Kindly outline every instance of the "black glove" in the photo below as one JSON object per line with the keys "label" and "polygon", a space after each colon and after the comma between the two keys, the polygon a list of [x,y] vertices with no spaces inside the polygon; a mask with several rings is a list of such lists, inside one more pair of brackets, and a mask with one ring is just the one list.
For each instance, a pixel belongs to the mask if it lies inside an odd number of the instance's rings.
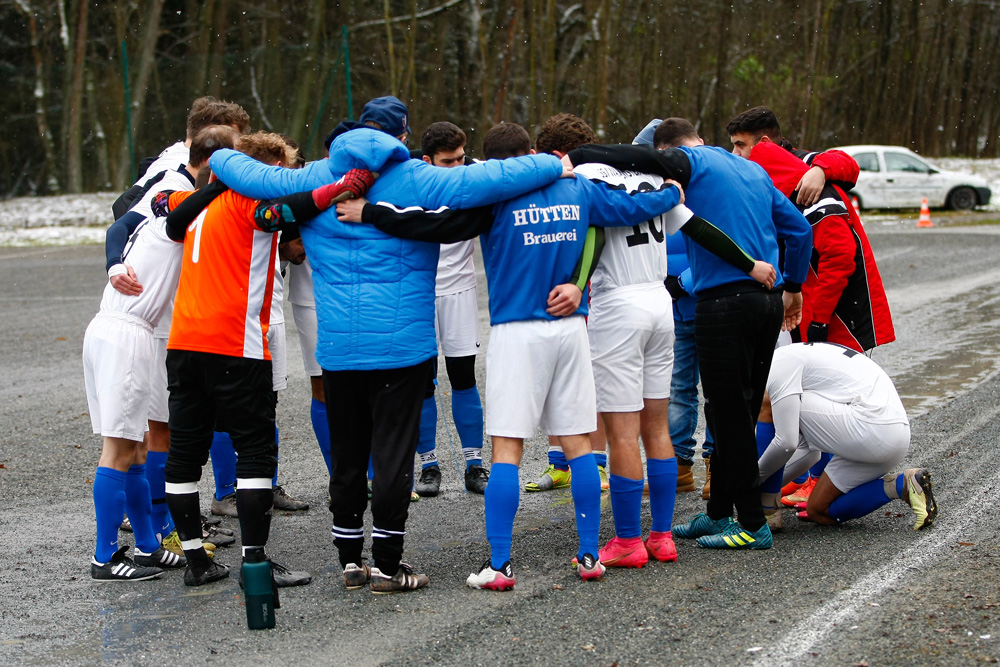
{"label": "black glove", "polygon": [[828,324],[824,324],[813,321],[808,326],[806,334],[806,338],[808,342],[826,342],[828,338]]}
{"label": "black glove", "polygon": [[678,300],[685,297],[690,296],[682,287],[677,276],[668,275],[664,282],[666,289],[674,301]]}

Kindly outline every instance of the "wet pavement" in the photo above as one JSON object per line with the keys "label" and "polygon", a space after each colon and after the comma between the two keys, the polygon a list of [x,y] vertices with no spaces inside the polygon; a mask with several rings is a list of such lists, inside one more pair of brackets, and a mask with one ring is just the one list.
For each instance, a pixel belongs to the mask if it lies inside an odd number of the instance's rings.
{"label": "wet pavement", "polygon": [[[893,311],[898,340],[873,354],[895,380],[912,417],[913,445],[904,465],[931,468],[941,514],[933,529],[914,533],[909,506],[896,502],[869,516],[836,528],[822,528],[785,515],[785,529],[768,552],[716,553],[681,540],[679,562],[609,573],[603,583],[584,584],[568,566],[576,548],[570,490],[522,495],[512,551],[518,587],[505,595],[468,590],[462,582],[487,556],[482,497],[465,493],[458,467],[460,451],[450,416],[450,391],[445,374],[440,375],[438,448],[444,476],[441,496],[411,505],[406,557],[432,579],[424,592],[376,597],[366,590],[345,592],[331,544],[325,470],[311,430],[308,393],[289,307],[289,388],[280,397],[281,482],[290,493],[313,504],[308,512],[275,516],[269,550],[284,565],[314,573],[310,586],[284,590],[275,631],[248,632],[236,579],[187,590],[176,571],[152,582],[100,585],[89,580],[88,562],[94,545],[91,486],[100,440],[90,432],[80,358],[83,333],[97,307],[105,278],[100,247],[0,249],[1,370],[6,381],[0,387],[0,529],[0,664],[195,664],[222,660],[317,664],[527,663],[822,664],[970,664],[1000,660],[1000,557],[997,448],[1000,407],[1000,227],[942,227],[922,230],[879,217],[867,223]],[[538,436],[526,447],[522,484],[544,468],[545,440]],[[699,493],[678,497],[678,520],[701,510]],[[602,541],[612,535],[610,503],[602,508]],[[238,566],[238,547],[219,549],[219,561]],[[212,491],[210,467],[200,483],[204,508]],[[484,354],[477,366],[482,389]]]}

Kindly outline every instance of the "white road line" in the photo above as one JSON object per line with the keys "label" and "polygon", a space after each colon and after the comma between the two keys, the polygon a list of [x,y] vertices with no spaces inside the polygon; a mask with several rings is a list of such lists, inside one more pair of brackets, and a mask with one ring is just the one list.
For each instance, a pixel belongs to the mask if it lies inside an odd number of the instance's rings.
{"label": "white road line", "polygon": [[[967,533],[970,526],[982,517],[983,495],[977,494],[959,508],[947,508],[948,525],[944,529],[936,525],[927,536],[893,558],[892,562],[856,582],[853,586],[819,608],[781,637],[769,648],[755,656],[754,665],[795,665],[801,657],[823,641],[836,630],[845,630],[845,620],[859,613],[875,598],[910,573],[922,571],[933,560],[944,557],[946,550]],[[966,438],[971,434],[980,430],[983,425],[996,419],[1000,411],[998,407],[982,415],[947,441],[947,447]],[[1000,468],[992,479],[986,497],[995,497],[994,491],[1000,483]],[[960,487],[962,483],[956,482],[955,486]]]}

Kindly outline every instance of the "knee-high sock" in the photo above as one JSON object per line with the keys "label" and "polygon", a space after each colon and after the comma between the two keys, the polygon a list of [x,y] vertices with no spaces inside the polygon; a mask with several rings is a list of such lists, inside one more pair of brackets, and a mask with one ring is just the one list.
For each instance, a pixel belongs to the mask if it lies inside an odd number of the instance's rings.
{"label": "knee-high sock", "polygon": [[671,530],[677,490],[678,465],[675,456],[668,459],[647,459],[647,474],[649,486],[650,509],[652,517],[651,531],[666,532]]}
{"label": "knee-high sock", "polygon": [[325,402],[312,398],[310,413],[314,433],[316,437],[325,463],[328,470],[328,475],[332,474],[330,434]]}
{"label": "knee-high sock", "polygon": [[571,472],[571,492],[575,506],[577,531],[580,542],[577,557],[581,559],[587,553],[597,557],[600,522],[600,502],[601,492],[600,479],[593,453],[588,453],[567,461]]}
{"label": "knee-high sock", "polygon": [[146,479],[145,464],[131,466],[126,476],[125,490],[126,498],[126,511],[133,529],[135,540],[135,547],[140,551],[147,554],[153,553],[159,546],[151,520],[151,507],[150,488]]}
{"label": "knee-high sock", "polygon": [[268,539],[274,498],[271,480],[265,478],[239,479],[236,488],[236,500],[241,530],[241,536],[243,545],[261,547],[266,545]]}
{"label": "knee-high sock", "polygon": [[190,566],[206,567],[209,561],[202,542],[202,530],[199,495],[196,481],[191,482],[171,483],[166,483],[166,494],[169,510],[176,523],[176,528],[184,551]]}
{"label": "knee-high sock", "polygon": [[166,501],[164,468],[168,454],[164,452],[149,451],[147,455],[146,470],[146,477],[149,487],[151,502],[151,521],[154,532],[158,533],[161,540],[174,530],[174,524],[167,507]]}
{"label": "knee-high sock", "polygon": [[106,467],[98,467],[95,474],[93,490],[97,529],[97,540],[94,558],[98,563],[107,563],[118,549],[118,532],[125,513],[126,497],[125,489],[127,473]]}
{"label": "knee-high sock", "polygon": [[564,470],[568,469],[569,465],[561,447],[555,446],[549,446],[547,453],[549,464],[554,466],[559,469]]}
{"label": "knee-high sock", "polygon": [[236,464],[237,456],[231,439],[228,433],[222,432],[214,432],[210,453],[215,481],[215,498],[219,500],[234,493],[236,481]]}
{"label": "knee-high sock", "polygon": [[817,478],[821,476],[827,465],[832,458],[833,455],[825,452],[820,455],[820,460],[809,469],[809,476]]}
{"label": "knee-high sock", "polygon": [[882,478],[878,478],[855,488],[839,497],[830,506],[828,512],[831,517],[840,522],[864,516],[889,503],[891,499],[885,490],[885,484]]}
{"label": "knee-high sock", "polygon": [[[775,434],[775,428],[773,423],[763,422],[758,421],[756,427],[756,437],[758,457],[762,456],[765,451],[773,439]],[[760,492],[763,494],[780,493],[784,468],[783,466],[760,484]]]}
{"label": "knee-high sock", "polygon": [[595,459],[595,461],[598,466],[606,468],[607,466],[607,452],[597,452],[593,452]]}
{"label": "knee-high sock", "polygon": [[[636,480],[612,474],[609,477],[610,493],[616,536],[622,539],[641,538],[641,509],[643,486],[643,479]],[[576,481],[575,474],[573,480],[574,485]]]}
{"label": "knee-high sock", "polygon": [[491,549],[491,566],[498,570],[510,559],[513,523],[518,509],[520,488],[518,466],[506,463],[494,463],[491,468],[490,480],[485,492],[485,500],[486,533]]}
{"label": "knee-high sock", "polygon": [[279,459],[279,430],[277,424],[275,427],[275,440],[276,448],[275,453],[276,463],[275,472],[272,481],[272,487],[278,487],[278,468],[277,464]]}
{"label": "knee-high sock", "polygon": [[434,394],[424,399],[420,417],[419,437],[417,451],[421,459],[422,467],[427,467],[438,464],[436,454],[437,406]]}
{"label": "knee-high sock", "polygon": [[452,415],[461,444],[467,468],[473,465],[482,466],[482,452],[484,420],[481,398],[477,386],[471,388],[452,391]]}

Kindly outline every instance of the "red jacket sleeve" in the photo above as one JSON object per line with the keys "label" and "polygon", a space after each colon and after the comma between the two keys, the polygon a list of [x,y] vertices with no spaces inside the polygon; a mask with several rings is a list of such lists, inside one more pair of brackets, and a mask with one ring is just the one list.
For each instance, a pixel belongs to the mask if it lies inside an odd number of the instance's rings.
{"label": "red jacket sleeve", "polygon": [[[857,252],[856,243],[847,220],[842,216],[829,216],[813,226],[813,238],[814,248],[818,256],[818,270],[809,282],[813,284],[805,296],[810,302],[809,310],[812,314],[812,320],[821,323],[830,323],[835,309],[848,282],[849,277],[855,272]],[[807,327],[809,323],[803,321],[803,326]]]}
{"label": "red jacket sleeve", "polygon": [[856,185],[860,170],[856,161],[848,154],[839,150],[829,150],[815,155],[811,161],[811,165],[822,168],[828,181],[834,181],[848,185],[845,189],[849,190]]}

